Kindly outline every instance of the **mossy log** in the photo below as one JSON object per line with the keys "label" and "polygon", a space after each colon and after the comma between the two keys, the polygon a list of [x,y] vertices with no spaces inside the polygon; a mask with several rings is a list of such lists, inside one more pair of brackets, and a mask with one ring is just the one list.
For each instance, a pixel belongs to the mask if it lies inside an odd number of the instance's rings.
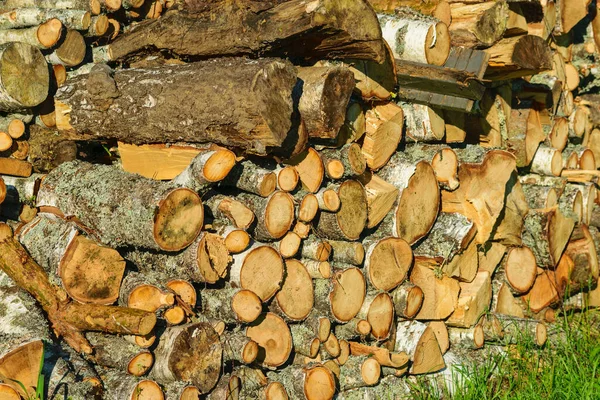
{"label": "mossy log", "polygon": [[89,229],[100,241],[112,247],[121,247],[130,245],[159,250],[174,251],[180,250],[192,243],[197,236],[203,223],[203,210],[202,203],[198,195],[188,189],[179,188],[173,184],[160,182],[127,173],[113,166],[97,165],[75,161],[62,164],[48,175],[40,187],[37,198],[37,207],[55,210],[66,217],[73,217]]}
{"label": "mossy log", "polygon": [[[220,59],[182,65],[171,65],[148,69],[131,69],[105,72],[95,68],[87,75],[82,75],[69,80],[59,89],[55,97],[57,127],[75,139],[115,139],[134,144],[162,142],[213,142],[223,145],[240,148],[249,153],[265,155],[286,146],[291,125],[292,107],[292,90],[296,82],[296,74],[293,66],[288,62],[266,58],[258,61],[251,61],[243,59]],[[196,102],[180,102],[181,95],[196,98]],[[213,96],[215,89],[221,94],[217,97]],[[156,136],[158,127],[161,133],[160,139]],[[123,112],[132,109],[138,110],[134,113]],[[89,106],[82,107],[83,102]]]}
{"label": "mossy log", "polygon": [[262,302],[260,298],[250,290],[235,288],[228,286],[218,289],[205,289],[200,292],[201,302],[201,309],[203,314],[210,318],[217,318],[223,320],[226,324],[245,323],[250,323],[257,319],[262,310]]}
{"label": "mossy log", "polygon": [[[310,59],[333,58],[347,58],[370,59],[379,62],[384,60],[384,46],[376,16],[366,1],[337,3],[321,0],[308,7],[299,0],[284,3],[266,2],[257,7],[247,7],[243,5],[229,5],[224,10],[220,4],[180,5],[173,7],[161,18],[122,35],[113,43],[109,45],[109,54],[112,61],[146,53],[150,49],[164,50],[183,56],[193,56],[199,58],[240,55],[253,56],[263,55],[280,56],[287,54]],[[215,33],[214,40],[207,40],[206,34],[207,30]],[[187,41],[179,40],[180,32],[186,32]],[[246,38],[243,43],[238,42],[241,36]],[[299,43],[296,38],[300,36],[303,40]]]}

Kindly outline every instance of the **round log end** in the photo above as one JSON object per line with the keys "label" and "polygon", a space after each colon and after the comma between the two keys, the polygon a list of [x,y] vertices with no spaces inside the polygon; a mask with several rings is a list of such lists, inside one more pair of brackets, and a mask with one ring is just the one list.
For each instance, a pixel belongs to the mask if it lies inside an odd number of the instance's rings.
{"label": "round log end", "polygon": [[188,386],[182,391],[181,395],[178,400],[199,400],[200,398],[201,392],[194,386]]}
{"label": "round log end", "polygon": [[361,336],[365,336],[371,333],[372,328],[370,323],[366,320],[362,319],[357,323],[356,328],[356,332],[360,334]]}
{"label": "round log end", "polygon": [[241,290],[233,296],[231,306],[237,317],[241,321],[247,323],[254,322],[258,318],[262,311],[262,302],[256,294],[249,290]]}
{"label": "round log end", "polygon": [[163,250],[168,251],[177,251],[186,247],[192,243],[198,235],[203,225],[204,213],[202,202],[197,194],[189,189],[182,188],[171,191],[160,203],[154,221],[154,236],[156,244]]}
{"label": "round log end", "polygon": [[270,382],[267,386],[265,393],[265,400],[288,400],[289,398],[287,392],[284,387],[280,382]]}
{"label": "round log end", "polygon": [[357,315],[361,308],[366,294],[366,283],[362,272],[357,268],[350,268],[342,271],[338,271],[332,279],[333,283],[333,288],[330,294],[331,311],[335,318],[341,322],[345,322],[349,321]]}
{"label": "round log end", "polygon": [[411,318],[415,316],[421,308],[424,298],[424,294],[421,288],[415,286],[411,288],[407,296],[407,302],[405,311],[405,315],[407,318]]}
{"label": "round log end", "polygon": [[16,391],[12,388],[6,384],[0,383],[0,398],[4,399],[5,400],[20,400],[21,398],[17,391]]}
{"label": "round log end", "polygon": [[306,375],[304,385],[304,394],[307,400],[319,400],[332,399],[335,393],[335,380],[332,372],[327,368],[323,366],[318,366],[306,370]]}
{"label": "round log end", "polygon": [[231,232],[225,237],[225,246],[231,254],[236,254],[241,252],[248,248],[250,244],[251,239],[249,234],[243,230],[239,229]]}
{"label": "round log end", "polygon": [[278,239],[285,235],[289,230],[295,218],[295,208],[293,198],[286,192],[277,192],[270,197],[265,209],[265,215],[264,217],[265,225],[269,233],[273,238]]}
{"label": "round log end", "polygon": [[327,174],[331,179],[341,179],[344,174],[345,170],[343,163],[339,160],[335,159],[331,160],[330,159],[326,166]]}
{"label": "round log end", "polygon": [[249,341],[244,347],[242,350],[242,359],[244,363],[249,364],[255,361],[259,353],[259,347],[257,343],[253,341]]}
{"label": "round log end", "polygon": [[[156,324],[157,320],[156,315],[153,313],[149,313],[144,316],[140,318],[139,329],[139,334],[142,337],[149,334],[154,328]],[[152,337],[152,343],[155,339],[155,337]]]}
{"label": "round log end", "polygon": [[318,201],[317,197],[313,193],[309,193],[305,196],[304,196],[299,206],[298,219],[304,222],[308,222],[312,221],[315,217],[317,213],[319,208]]}
{"label": "round log end", "polygon": [[181,299],[184,302],[192,307],[195,307],[197,299],[197,294],[196,290],[192,284],[186,280],[174,279],[166,283],[167,287],[178,295]]}
{"label": "round log end", "polygon": [[431,162],[432,167],[434,170],[437,180],[446,187],[450,191],[457,189],[459,185],[458,177],[457,174],[459,162],[455,152],[450,148],[445,148],[436,153]]}
{"label": "round log end", "polygon": [[317,333],[318,338],[321,342],[325,342],[329,336],[331,332],[331,322],[328,318],[322,317],[319,320],[318,332]]}
{"label": "round log end", "polygon": [[90,11],[92,15],[96,15],[100,14],[101,10],[101,5],[100,0],[90,0],[89,3],[90,7]]}
{"label": "round log end", "polygon": [[149,370],[154,362],[153,354],[147,351],[144,351],[132,358],[127,367],[127,372],[134,376],[142,376],[146,374]]}
{"label": "round log end", "polygon": [[365,158],[362,153],[361,147],[357,143],[353,143],[349,145],[348,154],[348,163],[351,168],[351,172],[353,176],[357,176],[361,175],[365,172],[367,164]]}
{"label": "round log end", "polygon": [[252,325],[248,327],[246,334],[249,338],[258,343],[264,352],[261,352],[257,360],[261,361],[264,365],[271,367],[278,367],[287,361],[292,351],[292,337],[288,326],[283,319],[272,313],[265,313]]}
{"label": "round log end", "polygon": [[102,36],[107,32],[110,25],[108,18],[106,15],[100,15],[96,17],[94,22],[95,24],[94,29],[95,27],[95,32],[96,36]]}
{"label": "round log end", "polygon": [[299,176],[295,168],[290,166],[286,166],[278,173],[277,177],[278,185],[279,189],[288,192],[292,191],[298,186],[299,180]]}
{"label": "round log end", "polygon": [[91,25],[91,13],[88,11],[87,10],[81,20],[81,26],[85,32]]}
{"label": "round log end", "polygon": [[379,380],[381,372],[381,366],[379,362],[374,358],[369,358],[362,364],[361,368],[361,372],[362,380],[368,385],[375,385]]}
{"label": "round log end", "polygon": [[184,322],[186,317],[186,314],[183,308],[179,306],[174,306],[164,312],[163,316],[169,325],[178,325]]}
{"label": "round log end", "polygon": [[77,30],[69,30],[61,44],[56,51],[56,54],[65,66],[71,67],[79,65],[85,58],[87,47],[83,37]]}
{"label": "round log end", "polygon": [[386,339],[389,335],[394,321],[394,305],[390,296],[388,293],[384,292],[377,295],[370,306],[367,315],[367,320],[371,326],[371,334],[378,340]]}
{"label": "round log end", "polygon": [[561,152],[555,149],[554,149],[553,153],[550,166],[551,172],[554,176],[560,176],[561,173],[563,168],[563,163],[562,156]]}
{"label": "round log end", "polygon": [[299,235],[292,231],[289,231],[280,242],[279,247],[279,251],[284,258],[290,258],[294,256],[298,251],[302,240]]}
{"label": "round log end", "polygon": [[53,18],[40,25],[37,31],[37,37],[40,44],[46,48],[50,48],[56,44],[60,38],[63,25],[60,20]]}
{"label": "round log end", "polygon": [[162,390],[159,385],[155,382],[150,380],[143,380],[137,384],[135,388],[132,392],[131,400],[164,400],[164,394]]}
{"label": "round log end", "polygon": [[371,283],[376,289],[388,291],[394,288],[403,282],[406,277],[413,260],[413,255],[412,250],[406,241],[398,238],[389,237],[381,240],[374,244],[375,247],[370,251],[368,258],[368,277]]}
{"label": "round log end", "polygon": [[353,180],[349,180],[342,183],[339,188],[338,194],[341,204],[340,210],[336,213],[336,218],[340,229],[349,240],[357,240],[365,227],[367,220],[367,201],[365,189],[358,181]]}
{"label": "round log end", "polygon": [[485,342],[484,333],[483,327],[480,325],[476,325],[474,329],[473,336],[474,344],[474,348],[478,349],[483,347]]}
{"label": "round log end", "polygon": [[25,130],[25,126],[24,122],[19,119],[13,119],[8,125],[7,129],[7,133],[14,139],[18,139],[24,134]]}
{"label": "round log end", "polygon": [[224,179],[229,173],[236,163],[236,156],[232,151],[225,149],[221,149],[214,152],[205,163],[203,169],[203,174],[206,180],[210,182],[218,182]]}
{"label": "round log end", "polygon": [[324,191],[323,196],[323,201],[324,205],[327,209],[327,211],[334,212],[338,211],[340,207],[341,203],[338,195],[335,191],[331,189],[328,189]]}
{"label": "round log end", "polygon": [[285,261],[286,271],[286,276],[283,284],[276,296],[276,300],[279,307],[286,316],[293,320],[300,321],[307,317],[313,308],[314,298],[312,279],[305,267],[300,261],[293,259],[289,259]]}
{"label": "round log end", "polygon": [[263,301],[270,299],[281,288],[281,284],[284,277],[284,265],[280,254],[274,249],[268,246],[260,246],[249,252],[244,259],[240,275],[241,288],[252,290]]}
{"label": "round log end", "polygon": [[156,336],[148,334],[149,335],[143,336],[135,336],[134,339],[135,344],[141,348],[149,348],[153,345],[156,340]]}
{"label": "round log end", "polygon": [[425,42],[425,55],[428,63],[434,65],[441,66],[445,63],[450,51],[450,36],[448,27],[444,22],[439,22],[432,26],[431,26],[427,34]]}
{"label": "round log end", "polygon": [[518,293],[526,293],[532,286],[537,275],[537,267],[535,257],[532,251],[527,247],[514,247],[508,250],[505,268],[506,278],[510,286]]}
{"label": "round log end", "polygon": [[15,109],[22,108],[28,108],[36,106],[42,103],[48,95],[50,78],[47,63],[41,52],[33,46],[23,43],[9,43],[3,52],[1,56],[1,62],[0,77],[3,88],[6,92],[18,105]]}
{"label": "round log end", "polygon": [[13,144],[13,140],[11,136],[8,133],[0,131],[0,152],[6,151],[10,149],[11,148]]}
{"label": "round log end", "polygon": [[320,346],[321,343],[319,339],[318,338],[314,338],[311,342],[309,352],[310,352],[309,356],[310,358],[314,358],[317,356]]}
{"label": "round log end", "polygon": [[580,154],[579,159],[579,168],[583,170],[592,170],[596,169],[596,164],[595,157],[593,153],[590,149],[586,149]]}

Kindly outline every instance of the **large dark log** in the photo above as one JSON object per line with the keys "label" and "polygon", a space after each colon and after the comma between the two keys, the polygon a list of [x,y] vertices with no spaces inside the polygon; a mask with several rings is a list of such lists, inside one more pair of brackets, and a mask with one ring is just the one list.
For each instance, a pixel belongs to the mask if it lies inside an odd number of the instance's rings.
{"label": "large dark log", "polygon": [[163,142],[212,142],[243,149],[249,153],[264,155],[288,145],[288,134],[292,126],[292,90],[297,81],[294,67],[288,62],[268,58],[255,61],[228,58],[176,66],[172,65],[149,69],[130,69],[113,72],[105,67],[96,66],[88,75],[79,76],[66,82],[58,91],[55,102],[57,127],[75,139],[117,139],[124,142],[137,144]]}
{"label": "large dark log", "polygon": [[109,56],[113,61],[139,54],[164,50],[177,54],[205,58],[232,55],[252,55],[287,56],[317,59],[322,58],[347,58],[370,59],[380,62],[384,60],[385,52],[378,21],[374,12],[365,0],[343,1],[320,0],[308,3],[304,0],[255,2],[247,1],[235,2],[190,0],[173,7],[162,18],[150,23],[143,24],[129,33],[122,35],[108,47]]}

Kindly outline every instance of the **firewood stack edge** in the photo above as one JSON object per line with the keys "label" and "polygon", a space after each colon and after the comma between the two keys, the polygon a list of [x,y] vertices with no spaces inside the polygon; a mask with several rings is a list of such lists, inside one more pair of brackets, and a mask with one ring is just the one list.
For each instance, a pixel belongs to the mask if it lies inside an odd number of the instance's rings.
{"label": "firewood stack edge", "polygon": [[410,398],[409,380],[423,374],[442,381],[455,366],[487,351],[531,338],[540,347],[552,338],[552,323],[562,310],[600,306],[598,251],[600,236],[600,110],[599,79],[600,19],[595,3],[583,0],[565,1],[385,0],[239,0],[6,0],[0,3],[0,248],[0,399],[19,400],[44,392],[43,398],[134,400],[251,399],[351,399]]}

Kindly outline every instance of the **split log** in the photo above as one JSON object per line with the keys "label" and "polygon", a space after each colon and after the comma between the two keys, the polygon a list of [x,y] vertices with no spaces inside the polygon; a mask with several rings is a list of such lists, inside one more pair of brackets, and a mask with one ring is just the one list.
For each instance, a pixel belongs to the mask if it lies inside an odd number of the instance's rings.
{"label": "split log", "polygon": [[378,290],[390,291],[402,283],[406,278],[413,261],[413,252],[407,242],[398,238],[389,237],[377,240],[365,239],[365,260],[364,268],[366,277],[369,285]]}
{"label": "split log", "polygon": [[371,356],[379,362],[381,366],[397,369],[400,369],[407,366],[409,362],[409,356],[403,352],[392,352],[386,348],[382,347],[372,346],[356,342],[349,342],[350,346],[350,353],[355,356]]}
{"label": "split log", "polygon": [[457,254],[463,252],[474,237],[476,233],[476,228],[473,223],[461,214],[455,213],[446,213],[442,212],[438,217],[429,235],[415,247],[413,255],[418,256],[441,259],[444,264],[450,263]]}
{"label": "split log", "polygon": [[393,103],[378,105],[373,105],[365,114],[365,122],[366,132],[362,147],[362,152],[367,164],[371,170],[377,170],[385,165],[396,150],[403,135],[404,117],[404,112],[401,107]]}
{"label": "split log", "polygon": [[[193,5],[180,6],[178,10],[166,13],[163,17],[120,36],[109,47],[109,53],[112,61],[144,53],[150,47],[178,54],[203,58],[232,55],[267,55],[277,56],[287,54],[311,59],[343,57],[348,58],[369,59],[379,62],[384,60],[384,48],[378,23],[374,13],[367,3],[362,1],[344,5],[319,2],[308,8],[299,2],[295,1],[281,4],[274,3],[266,4],[257,9],[240,6],[231,6],[216,19],[209,18],[212,12],[222,11],[217,5],[198,8]],[[207,29],[218,34],[220,40],[212,41],[204,40]],[[288,38],[300,35],[305,39],[302,46],[290,43]],[[181,29],[187,31],[188,40],[181,42],[177,33]],[[248,39],[241,45],[238,40],[241,34]],[[289,21],[295,21],[292,27]]]}
{"label": "split log", "polygon": [[224,186],[235,187],[246,192],[255,194],[263,197],[267,197],[273,193],[277,187],[277,176],[274,171],[260,167],[251,161],[247,160],[235,165],[220,184]]}
{"label": "split log", "polygon": [[207,393],[217,384],[220,372],[222,355],[223,350],[218,335],[210,325],[205,323],[196,323],[167,328],[161,337],[155,352],[156,361],[151,373],[152,377],[158,381],[167,383],[182,380],[190,382],[203,393]]}
{"label": "split log", "polygon": [[[292,102],[291,93],[296,80],[293,66],[286,62],[266,58],[257,62],[240,59],[227,59],[213,60],[183,65],[170,65],[152,69],[136,69],[120,70],[111,74],[101,68],[95,68],[87,75],[82,75],[66,82],[56,93],[57,127],[78,139],[110,138],[136,144],[157,142],[156,129],[160,126],[161,136],[160,141],[212,142],[241,148],[250,153],[264,155],[283,148],[291,126]],[[219,90],[221,100],[225,106],[214,112],[215,105],[213,96],[199,96],[207,102],[183,103],[170,101],[188,93],[195,97],[206,90]],[[139,109],[140,113],[124,115],[122,109]],[[242,101],[243,92],[243,106],[231,107],[234,103]],[[90,104],[87,108],[80,107],[81,101]],[[169,95],[165,90],[173,90],[173,96]],[[182,127],[181,120],[186,120],[186,126]],[[230,110],[225,115],[222,110]],[[156,79],[157,74],[163,78]]]}
{"label": "split log", "polygon": [[215,220],[226,220],[234,226],[240,229],[248,230],[255,220],[255,216],[252,210],[239,201],[232,197],[219,194],[217,194],[205,200],[205,205],[209,208]]}
{"label": "split log", "polygon": [[257,343],[265,353],[260,354],[257,361],[267,367],[277,367],[285,363],[288,359],[291,353],[293,347],[292,342],[292,337],[288,326],[283,319],[271,313],[264,313],[246,329],[246,335]]}
{"label": "split log", "polygon": [[419,320],[439,320],[444,319],[451,315],[457,307],[457,301],[459,296],[460,286],[456,280],[447,277],[440,274],[440,265],[432,259],[422,258],[416,258],[413,268],[410,275],[410,281],[419,287],[423,292],[423,302],[421,307],[415,318]]}
{"label": "split log", "polygon": [[446,321],[447,325],[468,328],[473,327],[484,313],[489,309],[492,296],[491,275],[486,271],[480,271],[471,283],[460,282],[460,293],[455,310]]}
{"label": "split log", "polygon": [[335,186],[341,203],[340,209],[335,213],[321,212],[315,227],[318,234],[325,238],[337,240],[348,240],[352,241],[358,239],[366,224],[367,218],[367,202],[365,190],[360,182],[353,180],[347,180],[340,184]]}
{"label": "split log", "polygon": [[541,37],[529,35],[504,38],[485,51],[490,55],[489,64],[485,74],[485,79],[502,80],[535,74],[541,71],[552,69],[551,51],[549,47]]}
{"label": "split log", "polygon": [[464,150],[456,151],[458,157],[461,162],[458,172],[459,188],[451,192],[442,191],[442,204],[441,211],[450,213],[457,212],[462,214],[472,221],[477,227],[476,243],[483,243],[487,241],[491,234],[498,218],[504,207],[506,185],[516,167],[515,158],[507,152],[498,150],[492,150],[479,155],[474,154],[482,149],[469,146]]}
{"label": "split log", "polygon": [[324,165],[326,175],[331,179],[346,179],[358,176],[364,173],[367,165],[365,158],[361,152],[361,147],[355,143],[349,143],[338,149],[328,149],[321,151],[320,155]]}
{"label": "split log", "polygon": [[262,302],[260,298],[250,290],[234,288],[227,286],[225,288],[217,289],[205,289],[201,291],[201,305],[202,313],[210,318],[215,318],[223,320],[226,324],[243,323],[250,323],[255,321],[259,316],[262,310]]}
{"label": "split log", "polygon": [[349,69],[342,67],[299,67],[298,72],[298,77],[300,81],[296,90],[301,93],[298,106],[300,114],[310,137],[331,139],[336,137],[344,121],[345,111],[354,86],[354,76]]}
{"label": "split log", "polygon": [[340,323],[348,322],[358,314],[362,306],[366,293],[366,285],[364,277],[361,271],[357,268],[351,268],[341,271],[336,271],[334,275],[331,279],[317,279],[314,281],[315,305],[315,309],[333,321]]}
{"label": "split log", "polygon": [[138,378],[115,369],[107,369],[102,370],[100,374],[106,388],[105,398],[109,400],[127,399],[148,400],[164,400],[164,394],[159,384],[152,380]]}
{"label": "split log", "polygon": [[316,193],[321,186],[324,174],[324,166],[319,153],[312,148],[308,148],[306,151],[293,157],[292,159],[286,161],[286,163],[295,167],[299,175],[303,188],[312,193]]}
{"label": "split log", "polygon": [[6,72],[0,79],[2,84],[0,104],[1,111],[18,111],[25,108],[30,108],[39,105],[45,100],[48,95],[50,80],[47,64],[43,56],[39,50],[32,46],[25,43],[7,43],[0,46],[0,64]]}
{"label": "split log", "polygon": [[403,151],[410,157],[415,160],[420,159],[431,163],[433,169],[440,187],[445,190],[452,191],[456,189],[459,185],[457,173],[459,163],[455,151],[449,147],[437,145],[429,145],[418,143],[407,144]]}
{"label": "split log", "polygon": [[512,108],[511,111],[507,129],[507,133],[508,137],[503,146],[516,157],[517,167],[525,167],[530,165],[539,146],[547,136],[544,134],[539,112],[534,108],[525,106],[524,108]]}
{"label": "split log", "polygon": [[[494,285],[493,302],[492,310],[496,313],[506,315],[523,318],[524,314],[520,301],[515,298],[512,293],[510,289],[506,283],[501,283],[498,290]],[[495,279],[493,284],[499,282]]]}
{"label": "split log", "polygon": [[400,190],[396,205],[381,223],[377,230],[377,235],[386,236],[395,236],[403,239],[412,244],[427,235],[434,223],[438,213],[440,192],[434,172],[430,164],[424,161],[414,162],[401,152],[397,152],[377,175]]}
{"label": "split log", "polygon": [[528,309],[535,313],[542,311],[544,308],[558,305],[561,299],[556,286],[556,279],[553,271],[546,270],[539,274],[538,274],[534,283],[534,284],[529,292],[523,296],[522,300],[524,301],[524,308]]}
{"label": "split log", "polygon": [[135,263],[140,271],[156,271],[170,277],[181,277],[196,282],[214,283],[225,277],[227,273],[227,268],[231,260],[223,238],[215,234],[203,232],[194,242],[183,251],[176,254],[170,254],[140,250],[128,250],[123,254],[125,258]]}
{"label": "split log", "polygon": [[539,267],[552,269],[556,266],[574,228],[574,221],[566,216],[559,210],[557,206],[551,208],[535,210],[530,210],[525,219],[522,232],[523,243],[532,251],[535,256],[536,262]]}
{"label": "split log", "polygon": [[314,400],[318,399],[329,400],[333,399],[336,390],[334,377],[331,371],[325,367],[320,365],[311,365],[304,367],[295,365],[291,365],[282,370],[277,372],[268,373],[267,376],[275,382],[279,382],[286,388],[289,398],[296,399],[304,398],[307,400]]}
{"label": "split log", "polygon": [[394,57],[401,60],[437,65],[443,65],[448,57],[450,49],[450,37],[447,25],[433,18],[418,13],[409,8],[396,9],[394,15],[378,14],[383,37],[391,47]]}
{"label": "split log", "polygon": [[378,225],[388,214],[394,206],[398,197],[398,189],[393,185],[380,178],[379,176],[368,171],[358,178],[365,188],[367,199],[367,228],[370,229]]}
{"label": "split log", "polygon": [[494,44],[504,36],[509,18],[509,8],[507,3],[503,1],[497,2],[483,2],[475,4],[453,3],[450,4],[451,22],[448,28],[450,34],[452,46],[462,46],[470,48],[485,48]]}
{"label": "split log", "polygon": [[[133,245],[154,249],[173,251],[181,250],[191,244],[198,234],[203,223],[203,209],[201,199],[189,189],[180,189],[171,184],[154,181],[121,171],[111,166],[95,165],[82,162],[71,162],[62,164],[48,175],[41,186],[37,199],[37,207],[58,208],[63,215],[75,217],[84,225],[91,228],[100,241],[113,247]],[[97,206],[90,209],[90,203]]]}
{"label": "split log", "polygon": [[271,310],[285,319],[293,321],[300,321],[305,319],[309,314],[313,307],[314,299],[312,279],[305,267],[300,261],[293,259],[289,259],[285,261],[285,267],[286,275],[280,290],[277,293],[271,306]]}
{"label": "split log", "polygon": [[406,124],[406,134],[407,140],[428,142],[435,141],[439,141],[444,138],[445,130],[445,124],[440,112],[428,106],[420,104],[403,102],[398,104],[403,108]]}
{"label": "split log", "polygon": [[233,256],[233,263],[230,270],[230,282],[237,287],[250,290],[259,296],[262,301],[266,301],[274,296],[276,292],[280,290],[285,274],[285,270],[284,263],[279,253],[271,247],[259,244],[255,244],[244,252]]}
{"label": "split log", "polygon": [[20,230],[18,239],[31,256],[47,273],[52,284],[63,287],[72,298],[79,302],[110,305],[118,299],[120,285],[125,269],[125,262],[117,251],[100,245],[96,242],[80,234],[74,224],[50,215],[42,217],[39,216]]}
{"label": "split log", "polygon": [[446,367],[433,329],[421,322],[417,321],[400,321],[397,325],[397,330],[395,346],[395,351],[402,351],[410,356],[412,363],[409,368],[409,374],[416,375],[430,373],[438,371]]}
{"label": "split log", "polygon": [[99,333],[94,333],[90,332],[85,335],[94,348],[94,354],[92,358],[94,362],[102,366],[116,368],[134,376],[143,376],[149,371],[153,363],[154,359],[153,355],[148,350],[144,350],[133,344],[129,343],[126,339],[116,336],[110,336]]}

